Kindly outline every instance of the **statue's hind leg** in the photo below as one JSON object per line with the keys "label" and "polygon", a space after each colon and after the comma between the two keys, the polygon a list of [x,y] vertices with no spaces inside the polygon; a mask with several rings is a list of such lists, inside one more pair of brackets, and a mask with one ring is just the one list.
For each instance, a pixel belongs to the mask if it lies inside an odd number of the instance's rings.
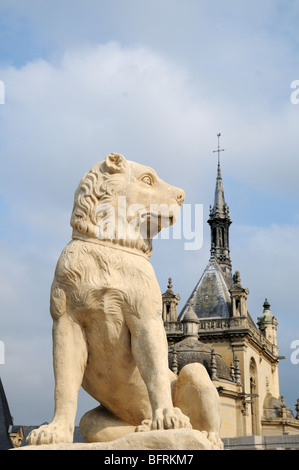
{"label": "statue's hind leg", "polygon": [[89,443],[94,442],[107,442],[121,437],[127,434],[134,432],[137,427],[121,420],[108,410],[101,405],[85,413],[80,421],[80,431],[85,441]]}
{"label": "statue's hind leg", "polygon": [[198,363],[192,363],[183,367],[173,387],[173,398],[174,406],[180,408],[183,413],[189,417],[193,429],[196,429],[207,434],[208,439],[222,449],[223,445],[220,439],[220,428],[221,422],[220,413],[219,396],[216,388],[209,376],[205,367]]}

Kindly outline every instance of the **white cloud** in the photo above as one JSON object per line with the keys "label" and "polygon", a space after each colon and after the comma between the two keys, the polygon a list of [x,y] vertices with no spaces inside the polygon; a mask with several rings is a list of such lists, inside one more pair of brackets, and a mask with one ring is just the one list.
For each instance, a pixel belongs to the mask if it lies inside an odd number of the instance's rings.
{"label": "white cloud", "polygon": [[[69,187],[73,188],[74,179],[97,160],[103,158],[110,150],[129,151],[129,156],[156,163],[164,153],[164,165],[171,154],[179,160],[180,148],[173,155],[178,143],[186,141],[195,117],[204,123],[204,117],[194,108],[186,90],[186,81],[184,75],[160,59],[158,55],[145,49],[124,49],[114,42],[106,45],[66,53],[58,67],[42,60],[31,63],[19,70],[12,68],[2,71],[7,90],[7,103],[2,118],[2,131],[6,160],[2,162],[6,167],[14,165],[18,170],[15,174],[18,183],[23,184],[26,195],[31,189],[42,188],[43,192],[48,191],[53,199],[53,184],[56,183],[56,194],[61,197],[61,186],[65,187],[66,173],[72,180]],[[6,190],[14,193],[7,182]],[[172,145],[171,135],[176,136]]]}

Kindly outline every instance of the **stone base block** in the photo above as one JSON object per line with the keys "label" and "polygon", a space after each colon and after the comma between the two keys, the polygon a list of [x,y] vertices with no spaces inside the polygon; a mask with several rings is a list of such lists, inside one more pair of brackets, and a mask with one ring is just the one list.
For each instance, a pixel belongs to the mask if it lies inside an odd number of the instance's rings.
{"label": "stone base block", "polygon": [[167,430],[143,432],[129,434],[118,439],[109,442],[87,443],[64,443],[22,447],[14,450],[103,450],[107,451],[112,450],[220,450],[213,443],[208,440],[205,434],[199,431],[190,429],[177,429],[175,430]]}

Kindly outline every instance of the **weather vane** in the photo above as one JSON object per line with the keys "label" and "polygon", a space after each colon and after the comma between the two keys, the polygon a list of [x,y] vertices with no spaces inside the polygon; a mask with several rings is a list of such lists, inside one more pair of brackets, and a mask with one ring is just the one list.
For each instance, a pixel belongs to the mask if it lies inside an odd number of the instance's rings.
{"label": "weather vane", "polygon": [[218,140],[218,149],[213,151],[213,153],[216,153],[217,151],[218,155],[218,165],[220,165],[220,152],[222,152],[226,150],[224,149],[220,149],[220,139],[221,133],[219,133],[217,134]]}

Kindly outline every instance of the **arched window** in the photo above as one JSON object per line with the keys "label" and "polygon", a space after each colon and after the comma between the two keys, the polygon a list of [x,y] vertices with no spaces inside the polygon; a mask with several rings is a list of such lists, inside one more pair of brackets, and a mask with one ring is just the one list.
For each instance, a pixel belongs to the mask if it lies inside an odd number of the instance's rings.
{"label": "arched window", "polygon": [[216,245],[215,246],[216,248],[217,244],[217,227],[213,227],[212,234],[212,244]]}
{"label": "arched window", "polygon": [[221,227],[219,229],[219,247],[223,247],[224,245],[224,229],[225,228]]}
{"label": "arched window", "polygon": [[171,320],[170,311],[170,304],[166,304],[166,321],[170,321]]}

